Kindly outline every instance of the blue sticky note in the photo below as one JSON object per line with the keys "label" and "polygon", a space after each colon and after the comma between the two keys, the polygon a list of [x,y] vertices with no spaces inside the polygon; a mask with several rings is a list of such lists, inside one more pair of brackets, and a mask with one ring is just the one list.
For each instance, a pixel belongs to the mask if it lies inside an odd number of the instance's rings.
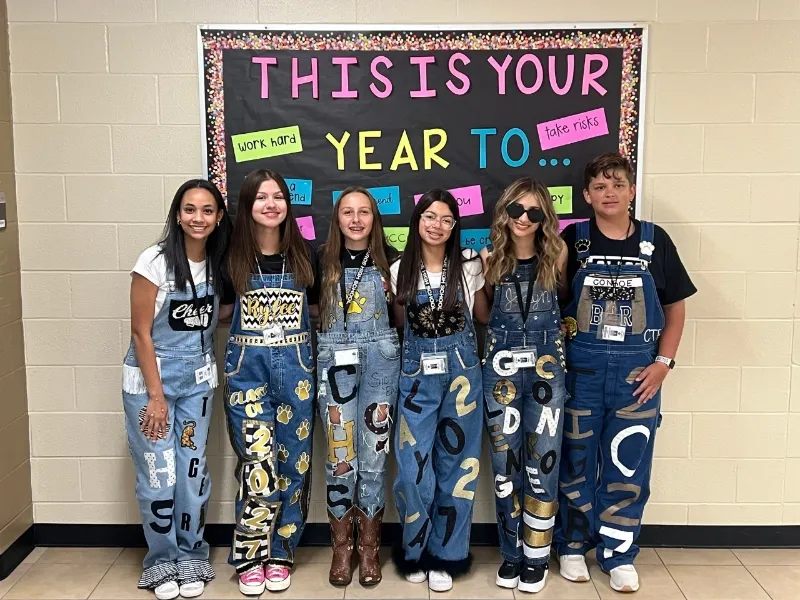
{"label": "blue sticky note", "polygon": [[291,204],[296,205],[311,205],[312,193],[312,180],[302,179],[285,179],[290,191],[291,200]]}
{"label": "blue sticky note", "polygon": [[462,248],[471,248],[477,252],[479,252],[490,243],[490,229],[466,229],[461,231],[461,244]]}
{"label": "blue sticky note", "polygon": [[[397,215],[401,214],[400,201],[400,190],[399,186],[385,186],[383,187],[377,187],[367,188],[369,192],[373,195],[378,205],[379,212],[383,215]],[[332,193],[334,204],[343,191],[339,190]]]}

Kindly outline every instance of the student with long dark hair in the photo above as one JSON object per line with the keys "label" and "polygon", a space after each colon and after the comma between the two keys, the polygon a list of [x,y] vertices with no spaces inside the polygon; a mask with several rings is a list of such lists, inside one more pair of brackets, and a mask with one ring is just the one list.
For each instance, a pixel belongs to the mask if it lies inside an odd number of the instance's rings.
{"label": "student with long dark hair", "polygon": [[199,596],[215,574],[208,561],[209,547],[202,537],[211,484],[206,462],[206,448],[214,391],[217,381],[213,334],[217,323],[222,279],[231,225],[222,196],[215,186],[202,179],[185,182],[174,195],[161,241],[142,252],[131,273],[131,344],[124,360],[122,392],[129,446],[136,472],[136,493],[148,548],[139,587],[153,589],[158,600]]}
{"label": "student with long dark hair", "polygon": [[348,585],[352,578],[352,558],[354,547],[354,521],[358,529],[359,581],[362,585],[376,585],[382,578],[379,557],[387,456],[390,448],[390,419],[397,397],[400,363],[399,340],[390,318],[389,265],[398,253],[385,241],[378,205],[371,194],[363,187],[347,187],[335,203],[328,239],[320,250],[320,310],[321,332],[318,338],[319,412],[327,437],[326,473],[328,510],[334,552],[328,580],[335,585]]}
{"label": "student with long dark hair", "polygon": [[230,440],[239,460],[236,475],[239,485],[236,503],[234,539],[229,561],[239,572],[239,590],[246,595],[260,595],[265,588],[275,592],[289,588],[295,550],[308,516],[314,395],[314,365],[310,342],[310,307],[315,310],[313,249],[302,237],[292,213],[288,186],[280,174],[263,168],[249,174],[241,187],[230,253],[230,272],[235,298],[225,363],[225,404]]}
{"label": "student with long dark hair", "polygon": [[473,250],[461,250],[457,202],[450,192],[436,189],[423,195],[412,213],[407,245],[401,260],[391,266],[396,322],[403,324],[404,332],[397,427],[395,441],[398,469],[394,490],[403,531],[402,543],[395,546],[394,559],[399,571],[411,582],[422,583],[427,579],[430,590],[443,592],[452,588],[452,577],[468,572],[470,565],[469,543],[474,495],[478,480],[483,412],[481,372],[472,317],[473,312],[482,320],[486,318],[487,309],[481,260]]}

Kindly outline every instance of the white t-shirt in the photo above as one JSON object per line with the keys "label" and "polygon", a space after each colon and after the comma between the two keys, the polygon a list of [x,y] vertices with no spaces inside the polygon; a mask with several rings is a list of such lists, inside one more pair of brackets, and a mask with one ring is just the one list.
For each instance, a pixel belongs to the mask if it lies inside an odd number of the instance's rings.
{"label": "white t-shirt", "polygon": [[[130,274],[137,273],[158,287],[156,299],[154,317],[161,310],[167,294],[174,283],[174,278],[167,273],[166,259],[160,252],[160,246],[155,245],[143,250]],[[190,270],[195,286],[206,281],[206,261],[196,262],[189,260]]]}
{"label": "white t-shirt", "polygon": [[[474,303],[475,292],[484,286],[485,281],[482,269],[482,262],[478,257],[471,261],[470,259],[478,256],[478,253],[471,249],[463,249],[462,254],[465,259],[463,266],[463,278],[466,285],[464,292],[471,315]],[[397,294],[397,283],[400,263],[399,259],[390,266],[391,282],[393,293]],[[427,272],[432,290],[441,286],[441,272],[436,273]],[[425,290],[424,279],[420,275],[417,280],[418,284],[418,290]]]}

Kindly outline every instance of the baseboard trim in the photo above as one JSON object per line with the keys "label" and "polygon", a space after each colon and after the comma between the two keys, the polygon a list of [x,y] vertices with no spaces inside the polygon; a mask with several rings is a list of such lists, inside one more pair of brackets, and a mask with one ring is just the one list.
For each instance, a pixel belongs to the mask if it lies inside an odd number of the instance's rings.
{"label": "baseboard trim", "polygon": [[0,581],[6,579],[16,568],[35,548],[35,530],[32,524],[27,530],[0,555]]}
{"label": "baseboard trim", "polygon": [[[646,547],[729,548],[800,548],[800,525],[754,526],[644,525],[637,543]],[[35,524],[25,535],[31,534],[36,546],[77,547],[145,547],[145,541],[141,525]],[[327,523],[308,523],[305,528],[300,546],[325,546],[330,544],[330,531]],[[498,542],[497,526],[492,523],[473,523],[471,530],[471,544],[482,546],[496,546]],[[204,536],[211,546],[226,546],[231,544],[233,524],[207,524]],[[396,523],[383,523],[382,541],[386,544],[400,536],[400,525]],[[5,564],[5,555],[0,564]]]}

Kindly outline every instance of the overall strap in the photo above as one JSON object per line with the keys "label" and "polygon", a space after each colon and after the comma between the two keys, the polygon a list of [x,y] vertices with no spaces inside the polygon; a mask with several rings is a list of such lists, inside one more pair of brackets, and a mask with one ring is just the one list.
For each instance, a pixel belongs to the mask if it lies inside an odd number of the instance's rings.
{"label": "overall strap", "polygon": [[646,221],[640,221],[641,226],[639,250],[639,259],[647,263],[649,263],[652,259],[653,252],[655,248],[654,243],[654,226],[652,222]]}
{"label": "overall strap", "polygon": [[577,258],[581,263],[587,260],[590,254],[590,224],[589,220],[576,222],[576,242]]}

